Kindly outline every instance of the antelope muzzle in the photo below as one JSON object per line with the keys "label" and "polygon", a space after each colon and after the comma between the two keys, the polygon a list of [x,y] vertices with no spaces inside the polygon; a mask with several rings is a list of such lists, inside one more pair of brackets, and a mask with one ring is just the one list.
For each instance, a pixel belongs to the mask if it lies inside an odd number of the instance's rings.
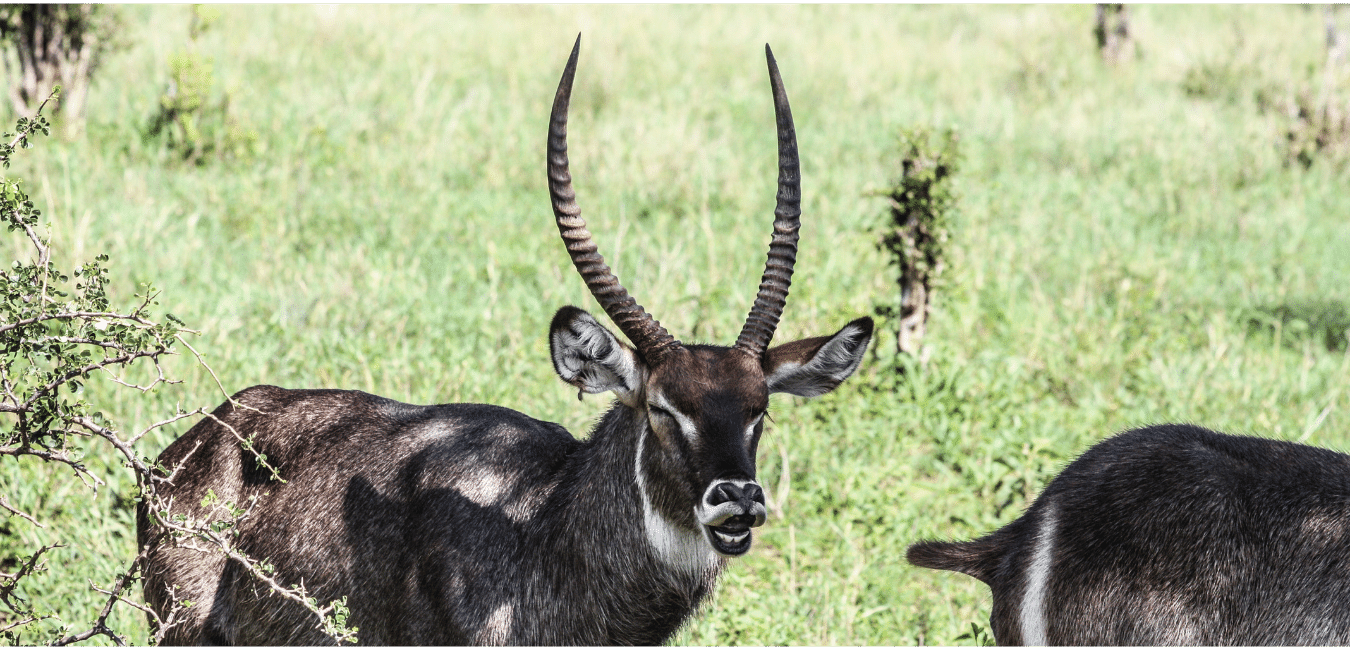
{"label": "antelope muzzle", "polygon": [[752,544],[751,528],[763,525],[766,520],[767,512],[763,490],[756,482],[745,480],[716,481],[706,490],[701,504],[697,509],[697,515],[706,537],[716,552],[726,557],[738,557],[748,552]]}

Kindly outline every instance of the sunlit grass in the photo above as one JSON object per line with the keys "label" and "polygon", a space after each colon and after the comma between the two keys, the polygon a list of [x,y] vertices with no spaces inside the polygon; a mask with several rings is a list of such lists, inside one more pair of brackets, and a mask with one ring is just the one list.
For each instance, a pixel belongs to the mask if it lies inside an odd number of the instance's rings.
{"label": "sunlit grass", "polygon": [[[110,58],[92,89],[85,138],[43,142],[13,167],[50,219],[65,262],[110,253],[118,294],[129,301],[136,282],[154,281],[164,309],[204,332],[197,344],[230,392],[255,384],[359,389],[415,403],[496,402],[583,433],[609,399],[578,401],[547,361],[546,325],[557,307],[573,303],[599,313],[557,242],[544,184],[543,149],[548,107],[570,44],[583,33],[569,149],[581,206],[610,264],[643,304],[681,339],[731,343],[752,301],[767,248],[777,162],[762,44],[772,43],[793,104],[804,165],[803,240],[796,278],[777,341],[828,333],[887,299],[894,286],[869,229],[883,207],[865,194],[895,178],[898,128],[923,123],[960,130],[965,159],[951,270],[930,324],[931,361],[902,384],[888,374],[895,345],[883,339],[861,372],[834,394],[816,400],[776,399],[772,429],[760,446],[759,473],[776,506],[752,554],[733,564],[715,598],[676,641],[712,644],[952,644],[988,615],[989,591],[969,578],[908,568],[903,548],[922,537],[970,537],[1010,521],[1061,466],[1093,442],[1128,427],[1167,420],[1348,448],[1346,306],[1350,301],[1350,174],[1336,164],[1286,167],[1279,146],[1283,116],[1258,110],[1253,94],[1262,86],[1300,83],[1321,60],[1320,14],[1295,6],[1131,7],[1142,56],[1111,70],[1095,58],[1088,6],[592,6],[559,7],[225,6],[220,24],[199,41],[236,116],[261,134],[256,156],[190,167],[142,134],[167,76],[167,53],[186,45],[186,7],[128,6],[130,48]],[[0,554],[64,539],[35,590],[72,623],[84,624],[98,605],[84,578],[105,583],[134,550],[125,483],[97,497],[42,468],[2,463],[0,479],[15,502],[46,515],[47,530],[5,520]],[[91,394],[126,428],[144,427],[173,409],[222,401],[210,377],[180,359],[185,385],[146,396],[95,385]],[[1187,72],[1206,65],[1246,66],[1211,98],[1182,91]],[[115,622],[144,639],[144,620],[128,611]],[[173,436],[165,432],[144,450],[156,454]]]}

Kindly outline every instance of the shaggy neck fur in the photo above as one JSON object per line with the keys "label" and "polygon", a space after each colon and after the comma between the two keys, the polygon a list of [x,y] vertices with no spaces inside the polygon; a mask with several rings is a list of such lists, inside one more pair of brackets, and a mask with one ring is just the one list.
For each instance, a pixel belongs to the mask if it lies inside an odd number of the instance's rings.
{"label": "shaggy neck fur", "polygon": [[[726,562],[712,551],[693,522],[693,503],[685,504],[688,522],[673,520],[671,504],[684,489],[672,484],[664,472],[651,472],[656,454],[653,447],[659,445],[642,412],[617,402],[598,423],[590,437],[563,463],[559,485],[542,510],[564,510],[548,520],[547,537],[556,541],[557,558],[541,558],[541,569],[551,574],[548,582],[566,593],[560,602],[591,601],[575,611],[587,611],[596,623],[606,622],[618,628],[608,637],[618,643],[659,644],[678,629],[712,588]],[[642,630],[660,630],[659,636],[630,637]],[[587,571],[587,580],[576,581],[576,571]]]}

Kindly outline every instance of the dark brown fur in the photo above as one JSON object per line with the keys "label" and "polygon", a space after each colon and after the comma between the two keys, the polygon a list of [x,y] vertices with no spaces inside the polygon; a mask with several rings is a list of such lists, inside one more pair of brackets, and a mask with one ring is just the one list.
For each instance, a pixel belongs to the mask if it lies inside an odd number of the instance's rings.
{"label": "dark brown fur", "polygon": [[[619,406],[607,415],[586,446],[558,426],[490,405],[411,406],[354,391],[290,390],[261,385],[236,394],[235,400],[258,411],[223,404],[214,416],[250,435],[288,482],[274,483],[227,430],[208,418],[164,451],[161,460],[169,466],[197,447],[170,493],[190,511],[198,511],[207,489],[236,504],[259,495],[257,514],[242,525],[239,547],[279,568],[282,583],[302,581],[322,603],[346,596],[362,642],[379,645],[505,643],[558,644],[571,642],[657,644],[670,634],[709,589],[716,574],[685,577],[646,571],[637,582],[623,572],[630,565],[659,566],[659,560],[645,552],[640,527],[629,512],[640,509],[632,483],[588,479],[586,468],[609,464],[609,455],[633,456],[632,437],[621,435],[633,413]],[[178,595],[198,602],[188,622],[167,636],[165,643],[324,644],[311,613],[260,592],[233,562],[187,550],[159,546],[148,562],[146,594],[156,611],[167,611],[168,585],[179,584]],[[499,499],[506,508],[475,503],[488,500],[478,487],[485,472],[510,477]],[[493,626],[492,615],[509,602],[514,622]],[[140,515],[141,542],[149,541],[145,512]],[[527,593],[512,593],[521,580],[532,586]],[[596,537],[608,539],[609,544],[596,549]]]}
{"label": "dark brown fur", "polygon": [[966,573],[988,584],[994,593],[991,626],[1000,645],[1022,644],[1025,634],[1019,619],[1039,534],[1051,512],[1056,524],[1043,610],[1047,643],[1059,645],[1344,645],[1350,641],[1350,486],[1350,456],[1318,448],[1255,437],[1226,435],[1187,425],[1161,425],[1120,434],[1091,448],[1059,475],[1021,518],[984,538],[968,542],[923,542],[910,547],[908,560],[918,566]]}
{"label": "dark brown fur", "polygon": [[[870,319],[858,319],[832,337],[770,349],[759,363],[737,350],[714,346],[685,346],[654,373],[640,363],[621,383],[631,387],[582,442],[560,427],[501,407],[475,404],[413,406],[355,391],[293,390],[262,386],[247,389],[168,447],[159,459],[167,467],[183,466],[162,494],[175,500],[174,512],[201,513],[208,490],[237,505],[258,497],[253,513],[239,526],[238,548],[277,567],[280,584],[303,583],[321,604],[346,597],[361,642],[384,645],[553,644],[660,644],[676,631],[711,589],[724,563],[703,540],[703,527],[691,514],[718,480],[754,481],[754,458],[769,391],[790,389],[807,396],[834,389],[861,361],[872,332]],[[193,600],[186,623],[169,631],[165,643],[314,644],[327,642],[313,615],[294,603],[269,595],[232,560],[175,546],[154,535],[143,503],[138,515],[139,543],[150,548],[145,570],[147,601],[162,615],[171,609],[170,597]],[[637,359],[583,311],[565,307],[554,322],[554,342],[560,332],[582,332],[589,346],[555,348],[555,361],[570,354]],[[652,544],[637,468],[652,508],[702,560],[691,563]],[[694,424],[692,429],[674,428],[651,413],[645,399],[657,392]],[[274,481],[222,423],[233,427],[276,467],[285,482]]]}

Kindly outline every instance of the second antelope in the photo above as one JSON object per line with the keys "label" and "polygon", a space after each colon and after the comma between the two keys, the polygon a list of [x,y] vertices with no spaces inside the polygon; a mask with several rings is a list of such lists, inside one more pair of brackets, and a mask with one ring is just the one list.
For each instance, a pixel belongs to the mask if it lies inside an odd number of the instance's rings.
{"label": "second antelope", "polygon": [[1350,456],[1280,440],[1221,434],[1195,426],[1170,424],[1124,432],[1092,447],[1056,477],[1021,518],[982,538],[966,542],[923,542],[910,547],[907,559],[916,566],[964,572],[992,588],[991,628],[999,645],[1204,645],[1209,646],[1346,645],[1350,639]]}
{"label": "second antelope", "polygon": [[[556,93],[548,135],[547,172],[557,227],[578,272],[631,348],[581,308],[564,307],[553,317],[549,337],[553,365],[562,379],[586,393],[612,392],[618,399],[583,441],[558,426],[502,407],[472,404],[413,406],[355,391],[254,387],[241,392],[167,448],[160,458],[165,467],[180,467],[167,494],[192,511],[211,487],[222,501],[258,500],[236,538],[240,550],[274,565],[282,583],[302,581],[321,604],[345,596],[361,642],[385,645],[554,644],[659,644],[671,636],[711,590],[728,559],[746,554],[766,516],[764,493],[756,481],[755,455],[772,392],[811,397],[832,391],[859,366],[872,333],[872,320],[861,317],[829,335],[768,347],[785,305],[796,254],[800,209],[799,164],[791,112],[775,61],[765,46],[778,132],[779,185],[768,261],[756,300],[733,347],[682,344],[641,308],[603,261],[576,204],[567,159],[567,115],[580,41],[578,37]],[[326,641],[308,610],[260,589],[238,564],[171,543],[156,532],[143,505],[138,515],[139,540],[150,549],[145,569],[146,599],[162,614],[183,598],[197,603],[164,643],[314,644]],[[272,482],[227,427],[252,440],[287,482]]]}

